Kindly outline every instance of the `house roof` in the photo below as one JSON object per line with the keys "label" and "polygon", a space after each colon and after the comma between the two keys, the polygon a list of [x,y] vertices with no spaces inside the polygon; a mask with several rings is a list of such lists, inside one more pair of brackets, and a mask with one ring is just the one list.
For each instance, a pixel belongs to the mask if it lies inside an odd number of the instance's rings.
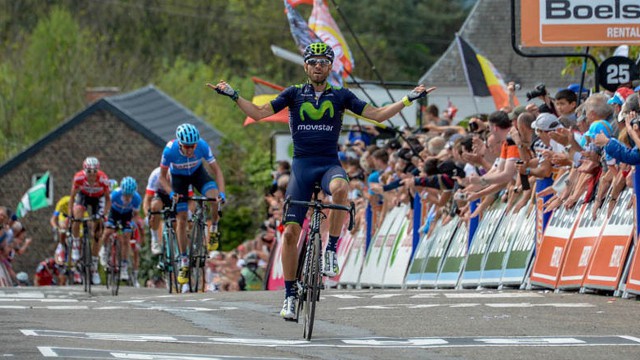
{"label": "house roof", "polygon": [[[481,54],[491,61],[497,70],[502,74],[505,81],[514,81],[521,84],[523,90],[532,90],[539,82],[544,82],[552,94],[559,88],[565,88],[571,83],[579,82],[579,73],[565,77],[560,76],[562,70],[565,66],[565,58],[533,58],[523,57],[515,53],[511,45],[511,13],[509,1],[501,0],[478,0],[458,32],[460,36],[466,40]],[[454,39],[445,52],[436,62],[421,78],[419,82],[430,86],[447,87],[467,87],[467,84],[457,45]],[[576,52],[572,49],[562,48],[528,48],[522,50],[526,53],[549,53]],[[517,3],[516,9],[517,21],[519,18],[519,7]],[[519,30],[519,20],[515,27]]]}
{"label": "house roof", "polygon": [[104,110],[111,113],[159,147],[164,147],[167,142],[175,138],[175,129],[182,123],[191,123],[199,129],[201,137],[210,144],[217,147],[220,143],[223,135],[205,122],[188,109],[152,85],[148,86],[123,94],[106,97],[95,102],[69,119],[35,143],[0,166],[0,176],[2,176],[56,139],[67,131],[83,121],[87,117],[100,110]]}

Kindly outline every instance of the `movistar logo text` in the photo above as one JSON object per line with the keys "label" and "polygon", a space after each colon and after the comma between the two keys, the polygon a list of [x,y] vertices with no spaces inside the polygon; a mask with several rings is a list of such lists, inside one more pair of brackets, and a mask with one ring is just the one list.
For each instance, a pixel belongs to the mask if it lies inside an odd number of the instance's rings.
{"label": "movistar logo text", "polygon": [[319,109],[316,109],[311,102],[304,102],[300,108],[300,117],[302,121],[306,121],[306,117],[316,121],[321,119],[325,114],[329,110],[329,116],[332,117],[334,116],[334,109],[333,105],[330,101],[326,100],[320,104]]}

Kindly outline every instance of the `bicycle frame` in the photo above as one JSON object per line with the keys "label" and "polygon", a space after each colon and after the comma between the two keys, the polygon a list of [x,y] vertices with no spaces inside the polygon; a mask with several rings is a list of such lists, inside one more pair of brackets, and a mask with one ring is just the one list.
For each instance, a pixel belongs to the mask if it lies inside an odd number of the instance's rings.
{"label": "bicycle frame", "polygon": [[71,222],[80,222],[82,230],[81,253],[81,259],[77,262],[82,268],[81,273],[83,277],[84,291],[91,294],[91,270],[92,264],[91,243],[91,239],[93,235],[88,233],[93,233],[93,227],[88,225],[94,222],[97,218],[95,215],[78,219],[71,219]]}

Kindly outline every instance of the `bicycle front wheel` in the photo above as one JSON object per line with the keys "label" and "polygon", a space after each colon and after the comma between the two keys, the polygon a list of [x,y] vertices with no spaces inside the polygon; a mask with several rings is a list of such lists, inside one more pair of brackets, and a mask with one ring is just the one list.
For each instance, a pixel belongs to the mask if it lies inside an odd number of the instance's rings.
{"label": "bicycle front wheel", "polygon": [[89,237],[85,232],[83,236],[83,266],[85,291],[91,294],[91,282],[92,274],[91,272],[92,264],[91,245]]}
{"label": "bicycle front wheel", "polygon": [[204,275],[204,259],[206,259],[203,246],[204,232],[204,225],[196,222],[192,234],[189,258],[190,262],[190,267],[189,286],[191,292],[197,292],[200,290],[204,291],[205,276]]}
{"label": "bicycle front wheel", "polygon": [[121,246],[120,240],[116,238],[113,243],[111,248],[112,248],[113,253],[111,258],[113,259],[113,270],[110,271],[112,286],[112,295],[117,296],[119,291],[120,277],[120,273],[122,265],[122,261]]}
{"label": "bicycle front wheel", "polygon": [[308,271],[305,278],[306,287],[307,291],[304,300],[304,317],[303,336],[306,340],[310,340],[312,335],[317,300],[319,297],[321,276],[320,275],[321,270],[320,267],[321,241],[319,233],[313,233],[310,237],[310,248],[307,252],[308,257],[305,261],[306,266],[308,266]]}
{"label": "bicycle front wheel", "polygon": [[175,234],[173,229],[166,229],[164,233],[164,245],[165,249],[164,258],[164,270],[165,282],[169,293],[179,293],[180,291],[177,281],[177,275],[176,270],[178,269],[177,258],[179,251],[177,251]]}

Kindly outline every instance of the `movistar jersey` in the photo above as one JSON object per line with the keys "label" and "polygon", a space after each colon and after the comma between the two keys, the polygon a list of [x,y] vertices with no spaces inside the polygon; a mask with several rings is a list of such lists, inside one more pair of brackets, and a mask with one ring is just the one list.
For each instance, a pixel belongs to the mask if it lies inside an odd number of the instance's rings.
{"label": "movistar jersey", "polygon": [[203,157],[207,162],[212,163],[216,161],[207,142],[202,139],[198,141],[192,157],[186,157],[180,150],[178,141],[174,139],[174,140],[168,142],[163,152],[162,158],[160,166],[165,168],[169,168],[171,174],[180,175],[192,175],[202,164]]}
{"label": "movistar jersey", "polygon": [[307,83],[288,87],[270,103],[275,113],[287,107],[289,108],[289,124],[293,141],[294,157],[336,157],[343,117],[345,109],[349,110],[356,114],[361,115],[367,103],[357,98],[350,90],[327,85],[323,93],[317,98],[313,86]]}
{"label": "movistar jersey", "polygon": [[141,197],[136,191],[128,202],[123,201],[122,189],[118,189],[111,192],[111,199],[112,205],[111,210],[123,214],[139,210],[141,202]]}

